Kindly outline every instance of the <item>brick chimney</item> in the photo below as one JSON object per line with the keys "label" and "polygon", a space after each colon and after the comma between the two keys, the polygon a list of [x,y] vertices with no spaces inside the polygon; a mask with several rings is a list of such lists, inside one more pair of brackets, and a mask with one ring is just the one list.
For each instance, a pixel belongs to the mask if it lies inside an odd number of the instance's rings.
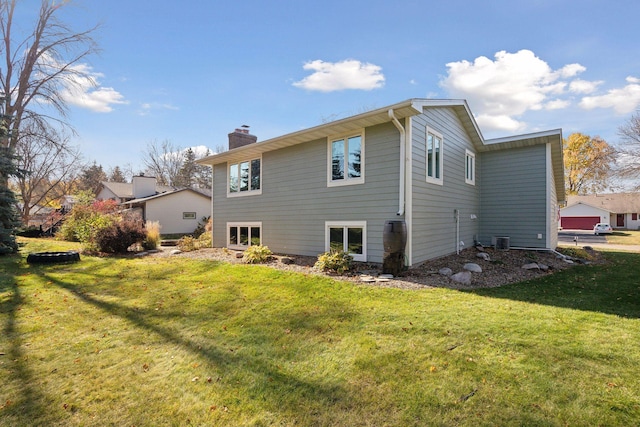
{"label": "brick chimney", "polygon": [[234,132],[228,134],[229,142],[229,150],[240,147],[257,142],[257,136],[249,134],[249,126],[244,125],[239,128],[235,128]]}

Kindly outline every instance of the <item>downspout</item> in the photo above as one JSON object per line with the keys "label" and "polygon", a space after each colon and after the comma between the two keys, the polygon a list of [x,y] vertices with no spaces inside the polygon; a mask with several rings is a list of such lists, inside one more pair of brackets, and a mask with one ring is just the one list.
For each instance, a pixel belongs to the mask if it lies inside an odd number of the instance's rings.
{"label": "downspout", "polygon": [[399,131],[401,136],[400,141],[400,150],[399,195],[399,208],[396,215],[400,216],[404,215],[405,211],[405,175],[406,139],[406,132],[404,128],[395,116],[393,109],[389,109],[388,114],[393,123]]}

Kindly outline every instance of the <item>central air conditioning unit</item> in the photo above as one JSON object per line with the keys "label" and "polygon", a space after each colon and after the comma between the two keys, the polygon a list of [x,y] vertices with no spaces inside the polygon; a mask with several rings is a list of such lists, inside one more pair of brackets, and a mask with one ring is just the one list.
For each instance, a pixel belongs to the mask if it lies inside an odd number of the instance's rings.
{"label": "central air conditioning unit", "polygon": [[510,237],[495,237],[495,249],[497,250],[501,250],[508,251],[510,248]]}

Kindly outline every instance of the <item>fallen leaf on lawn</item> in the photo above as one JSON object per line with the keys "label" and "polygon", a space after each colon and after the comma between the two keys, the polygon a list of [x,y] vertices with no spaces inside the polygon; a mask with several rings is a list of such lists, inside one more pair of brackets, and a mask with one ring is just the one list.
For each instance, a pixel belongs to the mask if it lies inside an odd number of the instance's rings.
{"label": "fallen leaf on lawn", "polygon": [[435,367],[437,366],[431,366],[430,369],[429,369],[431,373],[435,372],[437,368]]}
{"label": "fallen leaf on lawn", "polygon": [[199,377],[195,376],[197,377],[192,378],[192,382],[197,382],[199,379]]}
{"label": "fallen leaf on lawn", "polygon": [[144,372],[147,372],[149,370],[149,366],[146,362],[142,367]]}

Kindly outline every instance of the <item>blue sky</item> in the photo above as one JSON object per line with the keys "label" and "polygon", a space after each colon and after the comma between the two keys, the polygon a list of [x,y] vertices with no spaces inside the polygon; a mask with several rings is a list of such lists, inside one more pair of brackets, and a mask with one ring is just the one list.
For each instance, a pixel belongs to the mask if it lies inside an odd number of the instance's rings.
{"label": "blue sky", "polygon": [[[71,112],[69,120],[79,134],[74,139],[86,159],[108,167],[131,165],[135,173],[141,170],[143,151],[150,142],[167,140],[179,147],[207,146],[212,150],[227,143],[227,134],[242,125],[248,125],[260,141],[411,98],[466,98],[486,139],[562,127],[564,137],[574,132],[597,135],[614,144],[618,142],[617,130],[640,107],[640,31],[637,21],[640,11],[640,1],[548,0],[510,1],[378,1],[182,0],[118,0],[100,1],[76,0],[61,9],[59,17],[79,30],[102,24],[94,36],[103,52],[85,64],[100,85],[83,93],[70,93]],[[22,0],[22,20],[29,22],[29,13],[35,13],[40,0]]]}

